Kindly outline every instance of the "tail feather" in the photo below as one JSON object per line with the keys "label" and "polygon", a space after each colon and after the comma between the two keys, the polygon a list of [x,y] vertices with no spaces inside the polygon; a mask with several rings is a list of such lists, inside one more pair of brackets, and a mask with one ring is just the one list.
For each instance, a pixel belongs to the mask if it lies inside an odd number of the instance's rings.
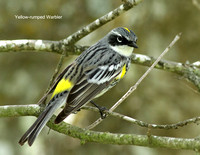
{"label": "tail feather", "polygon": [[[29,142],[27,143],[31,146],[35,138],[33,140],[33,137],[37,137],[35,136],[39,134],[39,132],[37,131],[39,128],[38,128],[40,124],[40,130],[41,128],[42,129],[45,124],[46,121],[48,121],[47,118],[47,116],[46,116],[49,111],[50,107],[46,107],[48,108],[44,110],[37,119],[34,123],[26,132],[21,138],[19,141],[19,144],[22,145],[27,141]],[[32,139],[32,143],[30,143],[30,139]]]}
{"label": "tail feather", "polygon": [[36,138],[44,127],[49,120],[57,109],[61,107],[65,102],[66,98],[66,96],[63,96],[56,99],[48,104],[44,111],[42,112],[34,123],[26,132],[21,138],[19,141],[19,144],[22,145],[27,141],[30,147],[32,145]]}

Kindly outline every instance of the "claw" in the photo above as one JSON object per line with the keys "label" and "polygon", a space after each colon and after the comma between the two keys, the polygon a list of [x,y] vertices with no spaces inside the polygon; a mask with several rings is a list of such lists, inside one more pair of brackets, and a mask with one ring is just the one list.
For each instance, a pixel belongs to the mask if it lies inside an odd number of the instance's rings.
{"label": "claw", "polygon": [[100,113],[102,119],[105,119],[107,116],[108,115],[104,112],[107,110],[109,110],[105,107],[97,105],[94,101],[90,101],[90,103],[94,105],[96,107],[97,107]]}

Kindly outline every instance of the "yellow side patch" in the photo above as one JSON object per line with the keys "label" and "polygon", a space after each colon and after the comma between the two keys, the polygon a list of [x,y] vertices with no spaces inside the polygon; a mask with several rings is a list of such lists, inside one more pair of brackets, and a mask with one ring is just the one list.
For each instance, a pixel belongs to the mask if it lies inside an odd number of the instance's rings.
{"label": "yellow side patch", "polygon": [[130,34],[130,30],[128,28],[124,27],[124,29],[128,31]]}
{"label": "yellow side patch", "polygon": [[116,80],[121,79],[123,78],[126,72],[126,64],[125,64],[122,69],[121,73],[116,77]]}
{"label": "yellow side patch", "polygon": [[73,86],[73,83],[71,82],[67,79],[65,79],[63,78],[57,85],[55,90],[54,90],[53,94],[51,98],[53,98],[56,94],[61,93],[61,92],[70,90]]}

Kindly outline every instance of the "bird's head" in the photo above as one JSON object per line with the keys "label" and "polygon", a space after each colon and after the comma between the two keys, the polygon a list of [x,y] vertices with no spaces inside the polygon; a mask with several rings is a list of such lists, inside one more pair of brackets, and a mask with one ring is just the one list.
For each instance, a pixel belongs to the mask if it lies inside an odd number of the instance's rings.
{"label": "bird's head", "polygon": [[115,51],[124,56],[128,56],[127,57],[131,56],[132,52],[133,52],[134,48],[138,48],[137,43],[136,45],[137,39],[137,37],[134,32],[128,29],[128,28],[123,27],[119,27],[114,29],[108,34],[108,43],[111,48]]}

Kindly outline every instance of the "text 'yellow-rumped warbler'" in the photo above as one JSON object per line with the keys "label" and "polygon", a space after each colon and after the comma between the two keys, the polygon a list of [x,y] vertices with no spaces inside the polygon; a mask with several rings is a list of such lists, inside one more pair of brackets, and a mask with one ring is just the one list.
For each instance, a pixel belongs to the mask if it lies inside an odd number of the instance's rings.
{"label": "text 'yellow-rumped warbler'", "polygon": [[100,96],[114,86],[123,78],[129,68],[131,60],[131,56],[134,48],[137,48],[136,41],[137,43],[137,37],[134,32],[126,28],[119,27],[114,29],[110,32],[103,38],[95,44],[86,50],[71,64],[58,76],[49,92],[39,101],[41,102],[45,100],[49,94],[53,94],[52,95],[49,102],[42,113],[39,116],[35,122],[27,131],[22,137],[19,142],[22,146],[27,140],[30,146],[32,145],[35,139],[52,116],[57,109],[64,105],[65,105],[64,109],[61,111],[55,120],[56,125],[62,121],[69,115],[74,112],[78,110],[84,105],[93,99]]}

